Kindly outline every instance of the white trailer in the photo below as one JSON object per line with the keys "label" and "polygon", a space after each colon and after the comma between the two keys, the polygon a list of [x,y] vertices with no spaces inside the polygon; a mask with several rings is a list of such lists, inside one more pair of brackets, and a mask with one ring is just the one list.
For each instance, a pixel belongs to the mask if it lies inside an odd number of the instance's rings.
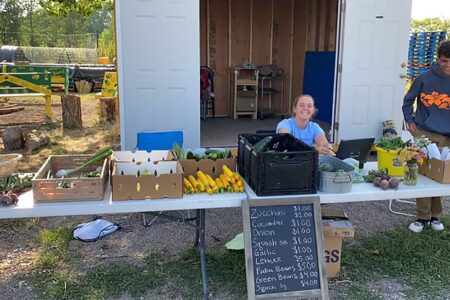
{"label": "white trailer", "polygon": [[[136,133],[142,131],[159,131],[180,130],[184,131],[184,146],[191,148],[200,146],[200,104],[199,85],[200,43],[203,38],[200,28],[201,3],[209,7],[219,1],[230,7],[240,1],[247,2],[253,10],[263,3],[258,0],[116,0],[117,54],[120,105],[121,143],[123,149],[133,149],[136,145]],[[380,135],[382,121],[390,119],[395,120],[399,131],[402,123],[401,108],[405,85],[408,42],[412,0],[336,0],[336,57],[334,89],[332,104],[333,117],[331,125],[334,141]],[[296,5],[302,1],[318,1],[324,5],[328,5],[326,0],[265,0],[269,6]],[[289,91],[288,97],[294,97],[298,91]],[[296,54],[294,49],[291,56]]]}

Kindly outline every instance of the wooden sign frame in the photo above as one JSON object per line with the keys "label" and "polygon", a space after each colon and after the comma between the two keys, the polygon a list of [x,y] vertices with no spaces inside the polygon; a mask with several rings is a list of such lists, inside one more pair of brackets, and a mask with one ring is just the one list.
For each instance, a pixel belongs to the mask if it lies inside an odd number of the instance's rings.
{"label": "wooden sign frame", "polygon": [[[323,232],[321,219],[320,204],[319,196],[311,196],[313,197],[283,198],[242,200],[242,212],[244,232],[244,240],[245,252],[247,285],[248,299],[271,299],[275,298],[288,299],[301,299],[306,298],[329,299],[328,292],[328,285],[326,273],[326,266],[324,252]],[[289,206],[299,204],[313,204],[315,233],[316,237],[318,266],[319,274],[318,278],[320,281],[320,289],[309,290],[259,295],[255,295],[255,285],[252,244],[251,236],[250,211],[251,207]]]}

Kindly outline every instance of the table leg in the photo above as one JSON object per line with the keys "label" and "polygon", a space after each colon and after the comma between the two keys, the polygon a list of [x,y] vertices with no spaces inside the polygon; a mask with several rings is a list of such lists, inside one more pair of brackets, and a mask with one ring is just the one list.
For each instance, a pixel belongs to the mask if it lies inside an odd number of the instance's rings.
{"label": "table leg", "polygon": [[195,223],[195,234],[194,247],[198,247],[199,243],[201,227],[200,229],[200,218],[201,212],[200,214],[200,209],[198,209],[196,210]]}
{"label": "table leg", "polygon": [[201,263],[202,278],[203,292],[203,297],[204,299],[208,299],[209,295],[208,294],[207,279],[206,264],[205,243],[205,209],[199,209],[197,211],[199,218],[196,220],[199,220],[199,227],[197,227],[197,231],[199,236],[199,248]]}

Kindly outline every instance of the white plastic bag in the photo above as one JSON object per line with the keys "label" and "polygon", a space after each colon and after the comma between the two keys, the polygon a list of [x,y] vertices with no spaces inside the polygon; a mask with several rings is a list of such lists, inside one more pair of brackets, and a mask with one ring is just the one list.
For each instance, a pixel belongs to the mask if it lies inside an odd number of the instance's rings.
{"label": "white plastic bag", "polygon": [[106,220],[102,219],[98,219],[93,221],[81,224],[76,227],[73,232],[73,237],[78,240],[88,242],[95,241],[104,236],[112,233],[120,229],[120,226],[116,224]]}

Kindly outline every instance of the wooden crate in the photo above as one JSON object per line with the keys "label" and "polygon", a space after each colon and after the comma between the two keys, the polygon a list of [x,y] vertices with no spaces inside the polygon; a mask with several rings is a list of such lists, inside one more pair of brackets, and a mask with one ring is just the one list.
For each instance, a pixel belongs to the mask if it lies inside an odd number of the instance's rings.
{"label": "wooden crate", "polygon": [[[61,169],[72,169],[80,165],[93,155],[51,155],[46,161],[32,180],[32,186],[35,202],[49,202],[72,201],[97,200],[103,200],[109,172],[109,164],[108,159],[90,166],[81,172],[85,173],[93,171],[101,165],[102,171],[100,177],[88,178],[75,178],[77,173],[72,174],[73,178],[54,178],[57,171]],[[60,188],[61,183],[66,183],[69,188]]]}

